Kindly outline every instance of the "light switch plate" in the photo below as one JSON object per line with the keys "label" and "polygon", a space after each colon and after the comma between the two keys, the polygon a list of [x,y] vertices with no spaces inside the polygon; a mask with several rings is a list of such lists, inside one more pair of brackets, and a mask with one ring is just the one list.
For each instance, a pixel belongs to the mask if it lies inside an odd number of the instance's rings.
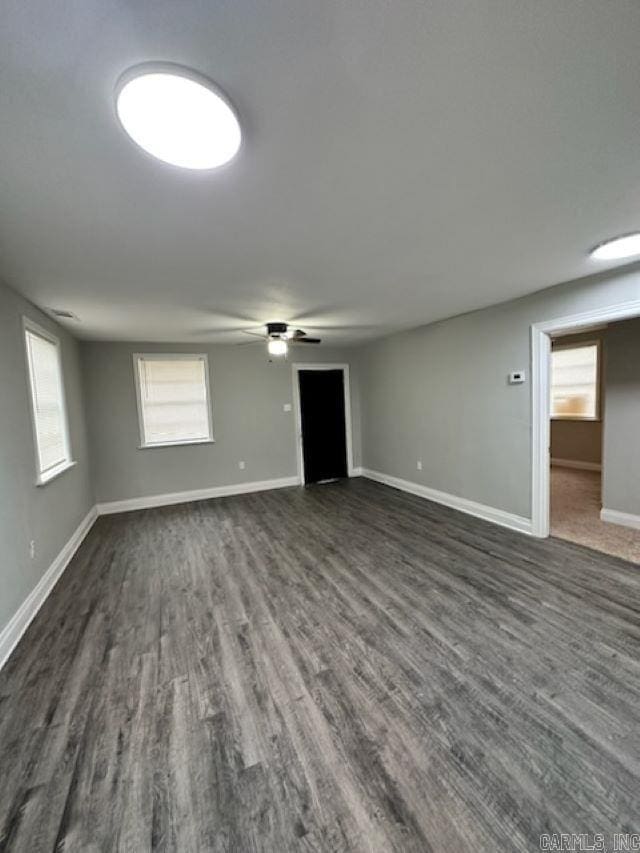
{"label": "light switch plate", "polygon": [[523,384],[525,381],[525,372],[522,370],[518,371],[514,371],[509,373],[508,380],[509,384]]}
{"label": "light switch plate", "polygon": [[283,406],[283,411],[285,412],[289,412],[292,410],[292,406],[291,403],[285,403]]}

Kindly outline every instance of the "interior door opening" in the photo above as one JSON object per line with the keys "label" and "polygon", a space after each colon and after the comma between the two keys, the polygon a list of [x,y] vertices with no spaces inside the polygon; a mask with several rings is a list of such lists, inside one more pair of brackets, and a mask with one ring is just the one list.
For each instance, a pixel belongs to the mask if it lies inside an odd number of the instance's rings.
{"label": "interior door opening", "polygon": [[298,381],[303,468],[304,484],[319,483],[348,477],[348,464],[345,401],[345,379],[343,369],[299,369],[298,374]]}
{"label": "interior door opening", "polygon": [[538,536],[556,536],[592,549],[640,563],[640,491],[638,487],[637,458],[634,451],[640,407],[637,390],[640,380],[640,301],[538,323],[532,326],[532,399],[533,421],[532,464],[532,533]]}
{"label": "interior door opening", "polygon": [[640,317],[551,336],[550,394],[550,535],[635,562],[640,562],[640,488],[638,482],[635,448],[640,405],[638,391],[640,384]]}

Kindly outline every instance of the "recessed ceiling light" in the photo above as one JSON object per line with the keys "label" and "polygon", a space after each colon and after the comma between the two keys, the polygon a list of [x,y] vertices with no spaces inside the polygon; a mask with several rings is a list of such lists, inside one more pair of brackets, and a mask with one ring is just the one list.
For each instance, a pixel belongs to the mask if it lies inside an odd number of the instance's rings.
{"label": "recessed ceiling light", "polygon": [[125,131],[140,147],[160,160],[183,168],[199,170],[212,169],[222,165],[232,159],[240,147],[241,131],[237,116],[224,94],[205,78],[190,70],[171,65],[146,64],[131,69],[120,79],[116,91],[116,113]]}
{"label": "recessed ceiling light", "polygon": [[597,260],[611,260],[628,258],[636,255],[640,255],[640,232],[634,232],[603,242],[590,251],[590,256]]}

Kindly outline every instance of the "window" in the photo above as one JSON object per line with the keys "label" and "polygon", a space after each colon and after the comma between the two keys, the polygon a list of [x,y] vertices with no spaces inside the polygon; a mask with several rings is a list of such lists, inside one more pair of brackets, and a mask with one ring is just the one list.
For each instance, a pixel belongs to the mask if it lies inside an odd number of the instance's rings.
{"label": "window", "polygon": [[562,346],[552,350],[551,413],[552,418],[586,420],[597,420],[599,416],[598,374],[599,370],[599,343],[592,342],[578,345]]}
{"label": "window", "polygon": [[57,339],[25,318],[24,323],[25,340],[30,389],[32,417],[36,449],[37,483],[41,486],[74,464],[71,460],[59,343]]}
{"label": "window", "polygon": [[164,354],[136,354],[133,359],[137,393],[141,441],[141,447],[148,447],[208,442],[213,441],[209,390],[208,364],[206,355]]}

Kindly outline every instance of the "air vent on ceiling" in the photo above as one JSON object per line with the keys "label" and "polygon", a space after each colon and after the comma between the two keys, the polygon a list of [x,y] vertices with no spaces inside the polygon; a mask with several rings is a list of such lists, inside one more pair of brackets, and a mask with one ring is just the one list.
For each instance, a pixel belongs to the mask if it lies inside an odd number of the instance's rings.
{"label": "air vent on ceiling", "polygon": [[61,319],[68,319],[76,321],[79,321],[79,318],[73,312],[63,309],[53,309],[53,307],[50,311],[53,315]]}

